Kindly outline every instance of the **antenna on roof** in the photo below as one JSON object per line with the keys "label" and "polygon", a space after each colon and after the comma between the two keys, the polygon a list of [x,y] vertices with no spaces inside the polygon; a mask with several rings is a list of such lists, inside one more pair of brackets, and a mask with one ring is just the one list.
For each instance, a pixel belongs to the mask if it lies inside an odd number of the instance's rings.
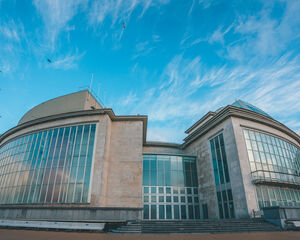
{"label": "antenna on roof", "polygon": [[98,86],[97,97],[100,98],[100,83],[98,83]]}
{"label": "antenna on roof", "polygon": [[91,92],[92,84],[94,73],[92,72],[90,83],[89,91]]}

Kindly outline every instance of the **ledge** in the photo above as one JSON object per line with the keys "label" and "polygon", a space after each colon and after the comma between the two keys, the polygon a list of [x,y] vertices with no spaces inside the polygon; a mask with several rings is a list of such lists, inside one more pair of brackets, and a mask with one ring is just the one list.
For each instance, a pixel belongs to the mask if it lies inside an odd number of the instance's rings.
{"label": "ledge", "polygon": [[4,139],[10,135],[28,127],[43,123],[54,121],[71,118],[86,116],[104,115],[107,114],[113,122],[114,121],[142,121],[143,123],[143,141],[146,142],[147,124],[147,119],[148,117],[144,115],[130,115],[116,116],[113,111],[112,109],[108,108],[106,109],[87,110],[72,112],[64,113],[45,117],[29,121],[22,124],[16,126],[10,129],[4,133],[0,136],[0,144]]}

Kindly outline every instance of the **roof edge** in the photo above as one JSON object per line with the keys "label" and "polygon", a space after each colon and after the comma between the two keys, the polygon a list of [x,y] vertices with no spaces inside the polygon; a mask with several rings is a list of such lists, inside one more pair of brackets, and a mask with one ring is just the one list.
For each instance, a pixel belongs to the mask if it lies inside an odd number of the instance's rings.
{"label": "roof edge", "polygon": [[111,108],[104,108],[106,109],[85,110],[73,112],[62,113],[54,115],[44,117],[36,119],[17,125],[14,127],[8,130],[1,135],[0,136],[0,144],[6,138],[10,135],[20,130],[33,126],[37,124],[54,121],[64,119],[75,117],[86,116],[100,115],[107,114],[113,122],[114,121],[142,121],[143,123],[143,141],[145,144],[146,140],[147,126],[148,116],[146,115],[115,115],[115,114]]}
{"label": "roof edge", "polygon": [[210,116],[214,116],[215,114],[215,112],[210,111],[207,113],[201,118],[190,127],[184,132],[187,134],[188,134],[198,126]]}
{"label": "roof edge", "polygon": [[181,144],[175,143],[166,142],[154,141],[146,141],[143,146],[154,147],[168,147],[181,149]]}
{"label": "roof edge", "polygon": [[184,137],[184,142],[181,147],[184,148],[195,140],[203,135],[216,126],[230,117],[234,117],[241,118],[260,123],[274,128],[285,133],[294,139],[300,146],[300,136],[292,130],[283,124],[276,120],[271,117],[246,109],[230,105],[225,106],[220,112],[216,113],[212,118],[203,124],[200,128],[196,130],[185,138]]}

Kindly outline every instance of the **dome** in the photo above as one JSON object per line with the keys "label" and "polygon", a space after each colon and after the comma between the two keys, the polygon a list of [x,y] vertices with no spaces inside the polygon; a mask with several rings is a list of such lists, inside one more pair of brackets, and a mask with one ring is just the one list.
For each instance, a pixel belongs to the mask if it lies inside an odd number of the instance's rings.
{"label": "dome", "polygon": [[264,115],[268,117],[272,117],[271,116],[262,110],[255,106],[251,104],[241,100],[238,100],[233,103],[230,105],[245,109],[250,110],[257,113]]}

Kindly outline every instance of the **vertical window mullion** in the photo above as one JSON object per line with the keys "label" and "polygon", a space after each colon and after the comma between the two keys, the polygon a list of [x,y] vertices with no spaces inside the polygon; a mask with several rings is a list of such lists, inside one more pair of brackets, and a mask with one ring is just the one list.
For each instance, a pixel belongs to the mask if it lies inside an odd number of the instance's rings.
{"label": "vertical window mullion", "polygon": [[76,192],[77,183],[78,179],[77,180],[78,174],[78,172],[80,160],[81,152],[82,144],[84,133],[84,125],[82,125],[82,131],[81,135],[80,144],[78,155],[77,166],[76,170],[76,174],[74,186],[73,197],[72,201],[74,204]]}
{"label": "vertical window mullion", "polygon": [[92,128],[92,127],[90,124],[88,137],[87,144],[87,148],[85,158],[84,170],[83,179],[82,187],[81,192],[80,202],[84,201],[83,200],[83,196],[84,182],[86,170],[87,164],[87,160],[89,145],[90,139]]}
{"label": "vertical window mullion", "polygon": [[77,134],[78,126],[76,126],[75,134],[74,139],[73,147],[72,152],[70,164],[70,168],[68,180],[66,193],[65,200],[66,198],[65,202],[67,202],[68,196],[68,192],[70,183],[70,179],[71,171],[73,163],[73,158],[76,145]]}
{"label": "vertical window mullion", "polygon": [[[55,174],[54,182],[53,187],[51,199],[51,203],[53,202],[53,198],[55,193],[56,182],[59,166],[60,159],[63,146],[64,134],[65,136],[65,129],[67,128],[63,128],[63,133],[60,145],[60,148],[58,156],[56,169]],[[58,136],[59,138],[59,133]],[[56,147],[57,149],[57,146]]]}
{"label": "vertical window mullion", "polygon": [[[51,176],[53,169],[53,163],[56,151],[58,139],[59,139],[59,129],[57,129],[57,133],[55,141],[55,145],[54,146],[52,155],[51,160],[51,166],[49,172],[48,182],[47,185],[45,198],[44,202],[47,202],[47,198],[49,193],[49,188],[51,177]],[[52,198],[53,192],[52,190],[50,201],[50,203]],[[56,130],[55,128],[54,132]]]}
{"label": "vertical window mullion", "polygon": [[[26,192],[28,187],[28,183],[27,183],[30,173],[32,160],[34,156],[34,151],[35,149],[38,136],[38,135],[39,134],[35,133],[32,138],[31,149],[30,147],[28,158],[26,162],[26,163],[30,163],[29,164],[25,166],[25,172],[23,173],[28,173],[27,179],[24,187],[24,191],[23,194],[21,203],[22,202],[23,204],[26,197]],[[30,155],[32,151],[32,155],[30,157]],[[33,145],[33,149],[32,147]],[[37,137],[34,137],[35,136]]]}
{"label": "vertical window mullion", "polygon": [[62,197],[60,197],[62,193],[60,192],[62,192],[63,184],[65,184],[65,182],[63,182],[65,173],[65,167],[67,159],[69,148],[69,144],[71,133],[71,127],[69,127],[69,132],[68,137],[67,144],[65,152],[64,164],[63,167],[61,181],[61,185],[58,198],[58,202],[60,202],[61,198]]}
{"label": "vertical window mullion", "polygon": [[[39,153],[43,137],[44,133],[44,132],[39,133],[41,134],[40,142],[38,143],[36,143],[35,149],[37,146],[38,145],[38,148],[36,156],[35,163],[33,167],[34,170],[33,170],[31,182],[29,183],[30,185],[28,194],[30,194],[34,180],[35,172],[37,171],[36,166],[38,161]],[[27,204],[29,202],[30,196],[28,196],[27,200]],[[34,159],[35,154],[34,152],[33,157]],[[37,140],[38,142],[38,137]],[[36,152],[36,149],[35,150]]]}
{"label": "vertical window mullion", "polygon": [[[48,137],[50,137],[49,144],[47,147],[48,147],[47,153],[46,160],[44,167],[43,174],[41,181],[41,187],[38,199],[40,200],[38,200],[40,203],[43,202],[45,202],[46,196],[46,191],[45,193],[44,200],[42,201],[41,196],[42,198],[42,194],[44,187],[45,184],[44,183],[47,167],[48,162],[49,160],[50,150],[52,143],[53,136],[54,134],[54,130],[51,130],[51,136]],[[48,143],[47,141],[46,145]],[[49,135],[49,133],[47,134]]]}
{"label": "vertical window mullion", "polygon": [[[36,200],[37,188],[37,187],[39,183],[38,183],[40,176],[41,171],[43,171],[43,168],[41,167],[43,159],[45,152],[46,146],[47,148],[47,143],[48,139],[49,131],[45,131],[44,134],[45,136],[46,134],[44,143],[43,152],[41,158],[41,164],[39,168],[37,177],[36,182],[37,180],[36,186],[34,190],[33,197],[33,202],[34,200],[35,198]],[[39,202],[39,198],[38,197],[37,202]],[[40,184],[42,187],[42,182]]]}

